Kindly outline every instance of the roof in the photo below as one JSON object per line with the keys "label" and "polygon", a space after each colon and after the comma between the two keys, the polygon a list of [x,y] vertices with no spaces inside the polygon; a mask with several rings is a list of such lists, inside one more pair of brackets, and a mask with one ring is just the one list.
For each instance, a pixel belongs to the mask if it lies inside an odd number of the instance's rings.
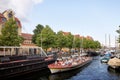
{"label": "roof", "polygon": [[15,20],[18,24],[17,23],[18,27],[22,27],[21,24],[20,20],[19,19],[15,17]]}
{"label": "roof", "polygon": [[31,34],[25,33],[21,33],[21,35],[24,39],[31,40],[33,35]]}
{"label": "roof", "polygon": [[90,40],[92,40],[94,39],[90,36],[85,37]]}
{"label": "roof", "polygon": [[71,33],[69,32],[63,32],[63,35],[69,35]]}
{"label": "roof", "polygon": [[75,38],[80,38],[80,35],[78,34],[73,36],[77,37]]}
{"label": "roof", "polygon": [[9,12],[15,14],[12,9],[8,9],[6,10],[1,14],[7,13],[5,12]]}
{"label": "roof", "polygon": [[4,17],[3,14],[0,13],[0,17]]}
{"label": "roof", "polygon": [[[1,18],[7,18],[3,15],[5,12],[9,12],[14,14],[14,13],[11,9],[7,9],[9,10],[6,10],[2,13],[0,13],[0,23],[3,23]],[[15,17],[15,21],[17,22],[18,27],[20,27],[21,29],[22,26],[20,21],[17,17],[13,16]]]}

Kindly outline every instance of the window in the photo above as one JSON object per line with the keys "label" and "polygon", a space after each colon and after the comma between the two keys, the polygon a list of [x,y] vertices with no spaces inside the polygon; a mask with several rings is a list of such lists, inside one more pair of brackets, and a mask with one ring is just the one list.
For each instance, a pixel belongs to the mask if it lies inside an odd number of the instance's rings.
{"label": "window", "polygon": [[2,22],[6,22],[6,18],[2,18]]}
{"label": "window", "polygon": [[12,13],[9,13],[8,16],[10,18],[13,16]]}

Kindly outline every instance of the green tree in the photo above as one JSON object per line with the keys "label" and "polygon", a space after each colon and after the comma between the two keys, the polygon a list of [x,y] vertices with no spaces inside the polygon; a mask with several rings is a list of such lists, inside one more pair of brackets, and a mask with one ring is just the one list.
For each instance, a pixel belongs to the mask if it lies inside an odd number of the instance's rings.
{"label": "green tree", "polygon": [[53,32],[53,31],[47,24],[43,30],[42,30],[40,34],[39,33],[36,41],[36,42],[38,46],[41,46],[42,43],[42,47],[48,49],[46,48],[53,47],[54,47],[55,43],[55,32]]}
{"label": "green tree", "polygon": [[101,45],[99,41],[94,41],[96,49],[99,48],[101,48]]}
{"label": "green tree", "polygon": [[20,42],[21,44],[23,42],[23,38],[22,37],[18,35],[18,27],[16,23],[16,21],[11,18],[11,19],[8,20],[4,25],[4,26],[1,31],[2,34],[0,36],[0,45],[3,46],[20,46]]}
{"label": "green tree", "polygon": [[37,28],[33,30],[33,34],[34,33],[32,37],[32,42],[36,44],[36,40],[39,33],[40,34],[42,30],[44,27],[43,25],[39,24],[35,27]]}
{"label": "green tree", "polygon": [[119,44],[120,42],[120,25],[118,30],[115,31],[118,33],[118,37],[119,36],[117,41],[118,41]]}
{"label": "green tree", "polygon": [[74,41],[74,36],[70,33],[67,35],[65,35],[66,39],[66,47],[71,48],[75,46]]}
{"label": "green tree", "polygon": [[67,46],[64,45],[67,43],[66,40],[65,36],[63,35],[63,31],[58,31],[56,35],[56,43],[57,47],[61,48],[60,49]]}
{"label": "green tree", "polygon": [[80,48],[81,46],[81,42],[80,37],[75,37],[75,48]]}
{"label": "green tree", "polygon": [[83,43],[83,48],[86,49],[94,49],[101,48],[100,42],[98,41],[96,41],[84,38]]}

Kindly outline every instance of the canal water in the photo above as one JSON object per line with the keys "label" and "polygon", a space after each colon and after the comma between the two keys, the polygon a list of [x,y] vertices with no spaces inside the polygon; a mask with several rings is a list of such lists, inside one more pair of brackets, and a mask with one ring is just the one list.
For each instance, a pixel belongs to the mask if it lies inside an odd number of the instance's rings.
{"label": "canal water", "polygon": [[39,71],[28,75],[23,77],[17,78],[15,79],[18,80],[120,80],[120,72],[116,72],[113,70],[108,70],[108,65],[104,63],[101,63],[100,60],[101,57],[99,56],[95,57],[94,57],[92,62],[91,63],[87,65],[82,68],[71,71],[66,72],[57,74],[52,74],[48,71],[50,70],[47,70],[47,73],[44,71],[39,72]]}

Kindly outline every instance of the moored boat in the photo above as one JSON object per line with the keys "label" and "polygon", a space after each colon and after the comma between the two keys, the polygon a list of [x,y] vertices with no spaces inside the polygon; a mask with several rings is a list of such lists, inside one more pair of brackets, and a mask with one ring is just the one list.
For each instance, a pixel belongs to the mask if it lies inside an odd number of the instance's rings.
{"label": "moored boat", "polygon": [[104,63],[109,63],[107,62],[111,59],[112,55],[111,57],[111,53],[112,52],[108,51],[106,52],[105,52],[103,57],[101,58],[101,62]]}
{"label": "moored boat", "polygon": [[71,70],[79,68],[91,62],[92,60],[92,58],[90,57],[85,57],[77,56],[77,57],[65,59],[66,60],[59,60],[54,63],[50,64],[51,65],[48,65],[49,70],[50,68],[51,73],[57,73]]}
{"label": "moored boat", "polygon": [[[29,52],[33,53],[31,54],[29,54],[27,55],[23,53],[21,56],[20,52],[24,52],[23,50],[24,48],[24,50],[28,49],[28,47],[25,49],[26,48],[16,47],[5,47],[3,53],[5,55],[1,55],[0,58],[0,76],[1,80],[3,78],[7,78],[21,75],[35,71],[41,70],[47,68],[48,68],[48,64],[50,64],[54,62],[56,60],[51,56],[47,56],[47,54],[45,54],[45,53],[42,49],[41,47],[33,48],[35,49],[31,48],[30,48]],[[18,48],[14,50],[18,50],[13,52],[18,53],[15,55],[7,55],[8,53],[9,48],[12,52],[12,50],[10,49]],[[3,48],[1,47],[0,47],[1,49]]]}
{"label": "moored boat", "polygon": [[120,59],[115,57],[111,59],[108,61],[108,67],[115,70],[120,71]]}

